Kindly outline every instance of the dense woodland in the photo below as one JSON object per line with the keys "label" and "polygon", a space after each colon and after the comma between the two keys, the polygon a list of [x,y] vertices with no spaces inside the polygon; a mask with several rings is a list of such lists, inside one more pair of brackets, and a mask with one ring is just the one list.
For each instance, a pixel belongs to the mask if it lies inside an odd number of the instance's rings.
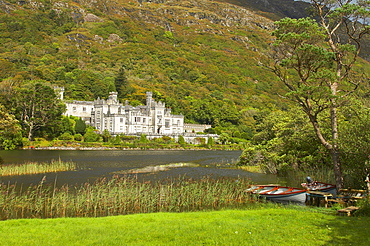
{"label": "dense woodland", "polygon": [[[228,136],[250,140],[250,151],[244,155],[254,155],[250,158],[244,157],[245,164],[254,165],[263,161],[267,171],[274,172],[309,166],[324,166],[328,164],[328,156],[315,138],[308,121],[286,96],[287,91],[276,75],[261,64],[275,39],[272,34],[275,28],[274,21],[283,17],[303,17],[310,13],[306,8],[308,4],[285,0],[279,5],[270,1],[247,0],[243,1],[161,0],[146,1],[124,0],[113,1],[99,0],[93,2],[84,0],[68,1],[39,0],[35,1],[24,1],[8,0],[0,2],[0,112],[2,120],[0,126],[2,133],[0,140],[2,148],[12,148],[22,145],[22,138],[57,138],[67,131],[63,122],[72,122],[60,117],[63,107],[51,88],[55,86],[64,86],[66,100],[90,100],[107,97],[110,91],[117,91],[122,102],[129,100],[132,105],[144,104],[146,91],[153,91],[154,99],[164,101],[175,114],[184,114],[186,122],[192,123],[211,124],[214,132]],[[368,134],[370,85],[367,78],[349,100],[349,106],[340,111],[343,157],[348,166],[357,166],[364,172],[364,164],[370,151]],[[370,67],[364,53],[353,68],[359,76],[369,77]],[[40,121],[29,121],[36,118],[31,109],[26,112],[25,107],[32,105],[49,105],[36,111]],[[44,118],[40,118],[43,112],[47,112]],[[72,119],[73,125],[79,119]]]}

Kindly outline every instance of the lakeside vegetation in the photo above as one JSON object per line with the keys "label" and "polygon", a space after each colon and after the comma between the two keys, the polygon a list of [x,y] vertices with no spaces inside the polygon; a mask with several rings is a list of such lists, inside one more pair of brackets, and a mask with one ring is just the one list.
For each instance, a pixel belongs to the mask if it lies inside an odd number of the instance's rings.
{"label": "lakeside vegetation", "polygon": [[265,204],[265,205],[244,210],[226,210],[206,212],[171,213],[155,213],[105,217],[101,218],[61,218],[49,220],[37,219],[28,219],[0,221],[0,235],[2,239],[2,245],[25,245],[29,246],[38,245],[263,245],[294,245],[298,246],[333,245],[351,245],[366,246],[370,244],[370,239],[368,235],[368,217],[342,217],[316,209],[299,206],[285,206],[274,204]]}
{"label": "lakeside vegetation", "polygon": [[21,164],[15,164],[1,165],[0,168],[0,176],[12,176],[17,175],[34,174],[54,172],[69,171],[75,170],[78,168],[77,167],[76,163],[72,162],[67,162],[59,160],[52,160],[52,161],[48,163],[49,162],[40,163],[32,162]]}
{"label": "lakeside vegetation", "polygon": [[219,139],[219,141],[215,141],[212,137],[205,137],[201,135],[194,139],[194,143],[186,143],[181,135],[177,141],[175,139],[168,136],[162,136],[150,140],[143,134],[140,136],[118,135],[113,138],[109,133],[103,134],[99,134],[93,131],[94,132],[89,132],[89,135],[78,137],[74,137],[70,133],[68,139],[59,138],[53,140],[49,140],[42,138],[37,138],[33,141],[23,140],[23,149],[56,149],[71,148],[75,149],[94,148],[100,148],[133,149],[206,149],[229,150],[242,150],[246,146],[247,140],[230,136],[224,133]]}
{"label": "lakeside vegetation", "polygon": [[37,186],[24,187],[17,185],[4,184],[0,185],[0,219],[38,218],[77,217],[95,217],[139,213],[166,212],[181,212],[211,210],[230,208],[244,208],[256,201],[252,196],[244,191],[251,182],[246,179],[236,179],[221,178],[215,179],[206,176],[199,180],[188,179],[182,177],[152,182],[139,182],[135,176],[125,176],[121,177],[117,175],[110,179],[99,179],[94,184],[86,183],[80,186],[71,186],[65,185],[59,188],[55,184],[47,185],[41,181]]}

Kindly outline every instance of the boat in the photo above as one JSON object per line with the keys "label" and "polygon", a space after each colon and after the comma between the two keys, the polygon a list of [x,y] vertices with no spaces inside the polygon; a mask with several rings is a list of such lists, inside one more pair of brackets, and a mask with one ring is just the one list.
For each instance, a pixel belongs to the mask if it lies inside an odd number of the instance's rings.
{"label": "boat", "polygon": [[257,194],[258,196],[266,198],[266,199],[278,202],[304,203],[306,199],[306,194],[307,190],[302,188],[298,188],[282,186],[278,185],[255,185],[245,191],[253,194]]}
{"label": "boat", "polygon": [[324,182],[315,181],[311,183],[304,183],[300,184],[307,190],[310,191],[317,191],[330,193],[335,197],[337,194],[336,186],[333,184],[324,183]]}
{"label": "boat", "polygon": [[304,183],[300,184],[305,188],[297,188],[285,186],[275,185],[277,184],[263,185],[255,185],[245,191],[249,193],[256,194],[261,197],[263,197],[269,200],[286,203],[290,202],[293,203],[305,203],[309,191],[316,191],[332,193],[334,197],[336,194],[336,186],[332,184],[329,184],[321,182],[316,181],[309,184]]}

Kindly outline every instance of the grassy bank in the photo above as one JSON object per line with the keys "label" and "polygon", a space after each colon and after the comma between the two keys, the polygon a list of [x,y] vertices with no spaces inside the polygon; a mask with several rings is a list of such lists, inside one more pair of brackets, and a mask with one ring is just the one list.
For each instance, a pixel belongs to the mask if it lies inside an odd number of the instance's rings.
{"label": "grassy bank", "polygon": [[0,229],[1,245],[25,245],[29,246],[36,245],[260,245],[342,245],[370,245],[370,238],[368,234],[368,218],[344,217],[321,213],[303,208],[268,207],[252,210],[230,210],[207,212],[169,213],[155,213],[96,218],[65,218],[44,220],[40,219],[29,219],[0,221]]}
{"label": "grassy bank", "polygon": [[0,176],[9,176],[20,175],[35,174],[52,172],[56,172],[76,170],[77,166],[75,163],[71,162],[66,162],[59,160],[53,160],[49,163],[39,163],[33,162],[22,164],[16,164],[4,165],[0,166]]}

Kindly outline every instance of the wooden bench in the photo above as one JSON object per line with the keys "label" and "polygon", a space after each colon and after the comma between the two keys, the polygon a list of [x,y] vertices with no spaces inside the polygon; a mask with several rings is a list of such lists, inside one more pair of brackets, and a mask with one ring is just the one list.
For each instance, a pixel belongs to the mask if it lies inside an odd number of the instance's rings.
{"label": "wooden bench", "polygon": [[351,206],[349,207],[337,210],[337,214],[343,216],[348,215],[346,216],[351,216],[353,213],[359,209],[360,208],[355,206]]}
{"label": "wooden bench", "polygon": [[340,189],[339,191],[339,195],[335,198],[341,203],[349,205],[356,205],[356,203],[357,201],[362,199],[365,196],[366,190],[350,189]]}

